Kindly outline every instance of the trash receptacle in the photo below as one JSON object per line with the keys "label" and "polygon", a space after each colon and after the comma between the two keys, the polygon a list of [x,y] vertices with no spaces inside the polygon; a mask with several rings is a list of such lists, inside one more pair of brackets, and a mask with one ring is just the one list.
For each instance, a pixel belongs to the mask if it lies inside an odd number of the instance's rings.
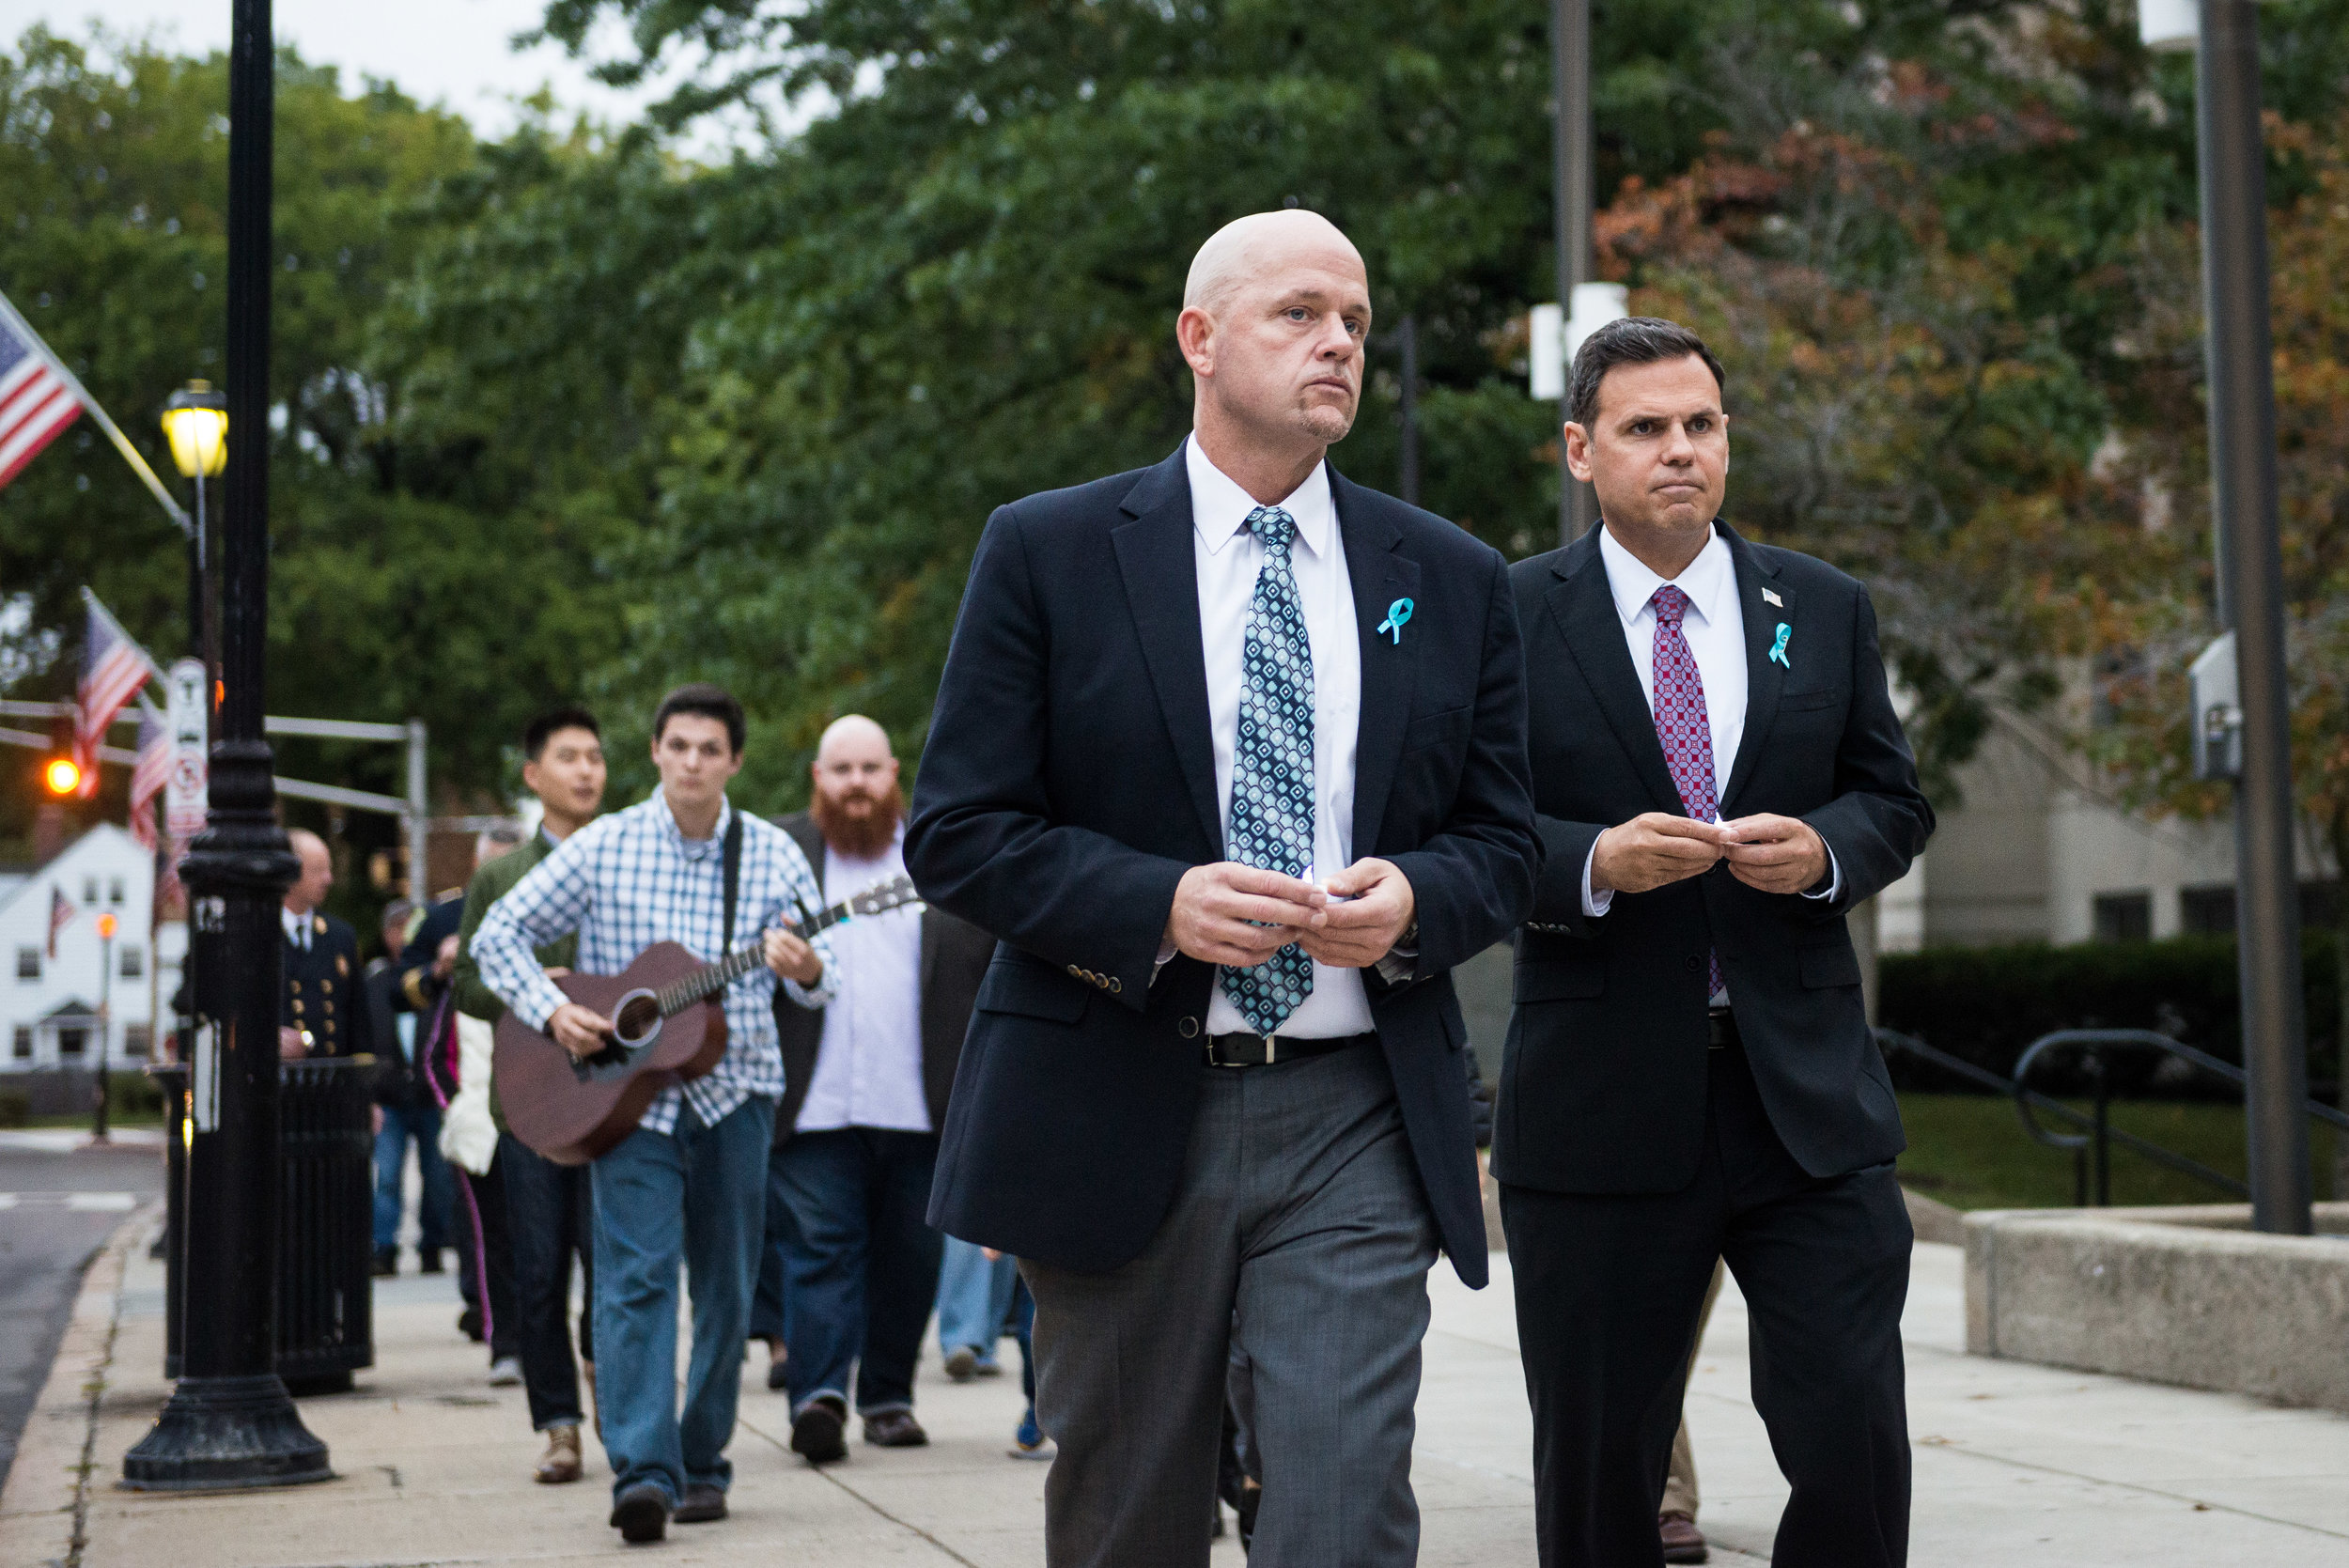
{"label": "trash receptacle", "polygon": [[[280,1228],[277,1265],[277,1373],[298,1396],[350,1389],[353,1372],[372,1365],[372,1093],[377,1065],[371,1056],[282,1062],[280,1098],[281,1149]],[[188,1069],[179,1063],[148,1068],[163,1089],[167,1115],[166,1310],[165,1377],[179,1378],[183,1340],[182,1215],[186,1187]]]}

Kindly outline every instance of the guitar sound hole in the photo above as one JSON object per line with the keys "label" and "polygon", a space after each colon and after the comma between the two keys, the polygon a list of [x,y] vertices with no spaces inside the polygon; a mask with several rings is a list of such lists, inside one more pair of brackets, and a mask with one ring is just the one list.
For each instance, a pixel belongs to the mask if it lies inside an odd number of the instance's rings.
{"label": "guitar sound hole", "polygon": [[647,1044],[660,1030],[661,1019],[658,998],[649,991],[637,991],[624,998],[615,1011],[614,1019],[616,1037],[624,1045],[634,1048]]}

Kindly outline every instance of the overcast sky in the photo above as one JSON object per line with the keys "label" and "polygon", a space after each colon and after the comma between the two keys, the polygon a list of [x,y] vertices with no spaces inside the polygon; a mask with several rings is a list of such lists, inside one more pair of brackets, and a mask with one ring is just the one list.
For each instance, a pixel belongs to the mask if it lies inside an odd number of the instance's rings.
{"label": "overcast sky", "polygon": [[[534,26],[544,13],[540,0],[274,0],[274,26],[280,40],[292,42],[306,60],[341,66],[347,89],[355,88],[362,74],[388,78],[419,101],[437,101],[463,114],[485,134],[498,137],[516,121],[511,101],[550,85],[558,102],[614,121],[633,119],[649,94],[617,92],[596,84],[553,44],[517,54],[507,43],[512,35]],[[85,37],[92,22],[132,34],[151,32],[166,44],[193,54],[227,47],[230,0],[0,0],[0,43],[9,44],[35,22],[65,36]]]}

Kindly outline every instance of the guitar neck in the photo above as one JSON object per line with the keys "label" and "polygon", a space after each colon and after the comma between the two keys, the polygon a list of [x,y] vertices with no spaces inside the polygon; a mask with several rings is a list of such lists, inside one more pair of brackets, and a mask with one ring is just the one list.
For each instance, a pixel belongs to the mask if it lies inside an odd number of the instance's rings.
{"label": "guitar neck", "polygon": [[[723,991],[727,986],[764,964],[764,935],[721,959],[691,973],[657,993],[662,1017],[671,1017]],[[844,903],[823,910],[801,923],[785,922],[780,928],[791,930],[803,938],[816,936],[853,917],[852,905]]]}

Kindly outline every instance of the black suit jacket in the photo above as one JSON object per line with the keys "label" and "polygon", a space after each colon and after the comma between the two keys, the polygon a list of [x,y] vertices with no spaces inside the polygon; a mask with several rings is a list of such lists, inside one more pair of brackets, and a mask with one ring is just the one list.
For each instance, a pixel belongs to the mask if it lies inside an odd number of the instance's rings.
{"label": "black suit jacket", "polygon": [[368,1011],[365,1002],[355,931],[347,922],[316,911],[307,917],[311,926],[310,946],[301,948],[281,931],[284,985],[281,993],[281,1025],[307,1031],[310,1037],[307,1054],[316,1057],[364,1055],[376,1050]]}
{"label": "black suit jacket", "polygon": [[[1181,450],[1156,466],[1000,507],[976,551],[917,784],[905,856],[924,896],[1003,939],[980,991],[946,1123],[929,1220],[952,1235],[1077,1269],[1107,1270],[1141,1252],[1173,1203],[1199,1090],[1212,967],[1179,955],[1151,979],[1175,886],[1189,868],[1225,858],[1213,764],[1187,470]],[[1462,1279],[1482,1285],[1486,1257],[1461,1048],[1467,1037],[1448,971],[1522,919],[1539,863],[1523,750],[1522,671],[1516,617],[1500,556],[1449,522],[1344,480],[1330,474],[1362,648],[1353,852],[1392,860],[1410,880],[1417,901],[1419,957],[1398,985],[1364,970],[1372,1011],[1433,1215]],[[1416,607],[1398,643],[1374,629],[1403,597]]]}
{"label": "black suit jacket", "polygon": [[[1510,571],[1527,643],[1530,754],[1547,860],[1530,922],[1519,938],[1491,1168],[1501,1181],[1561,1192],[1654,1193],[1678,1190],[1694,1178],[1705,1122],[1708,947],[1719,950],[1744,1049],[1776,1132],[1803,1169],[1819,1177],[1886,1162],[1906,1146],[1892,1090],[1866,1021],[1846,911],[1904,875],[1935,824],[1888,690],[1870,598],[1857,581],[1807,555],[1747,543],[1721,523],[1733,556],[1749,662],[1749,711],[1732,772],[1719,792],[1722,819],[1767,812],[1802,818],[1819,833],[1842,870],[1834,899],[1767,894],[1735,880],[1727,866],[1641,894],[1617,893],[1606,916],[1586,919],[1581,905],[1582,868],[1599,832],[1648,810],[1683,815],[1611,596],[1595,530],[1566,548],[1517,563]],[[1767,659],[1781,622],[1789,628],[1784,666]]]}
{"label": "black suit jacket", "polygon": [[[985,932],[932,906],[921,910],[919,978],[923,1087],[932,1129],[944,1127],[952,1086],[976,994],[997,944]],[[790,1141],[811,1084],[819,1051],[825,1013],[798,1005],[778,986],[773,1005],[786,1075],[785,1094],[777,1114],[774,1142],[779,1146]],[[811,815],[803,812],[771,819],[799,846],[821,885],[826,845]]]}

